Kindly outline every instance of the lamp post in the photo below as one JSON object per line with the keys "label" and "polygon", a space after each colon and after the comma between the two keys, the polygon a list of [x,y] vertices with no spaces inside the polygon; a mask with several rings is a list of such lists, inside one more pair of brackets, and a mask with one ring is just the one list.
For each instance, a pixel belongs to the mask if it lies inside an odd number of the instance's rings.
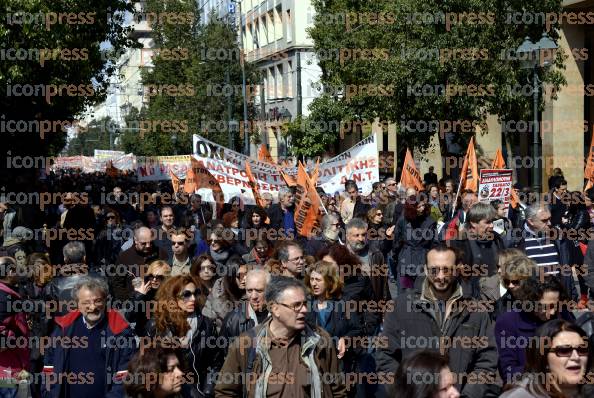
{"label": "lamp post", "polygon": [[244,50],[242,33],[243,29],[242,24],[242,5],[241,0],[230,0],[231,3],[238,5],[239,19],[239,39],[241,59],[242,81],[243,108],[244,138],[244,154],[249,156],[250,146],[249,142],[250,128],[250,124],[248,120],[248,115],[247,102],[245,64],[245,55]]}
{"label": "lamp post", "polygon": [[528,36],[516,51],[517,57],[522,60],[522,69],[532,69],[533,103],[533,158],[534,164],[532,172],[532,187],[535,194],[541,193],[541,167],[538,162],[541,147],[539,125],[538,110],[540,86],[542,82],[538,76],[538,72],[539,68],[546,68],[552,65],[555,51],[558,47],[552,39],[544,32],[541,38],[537,43],[533,43]]}

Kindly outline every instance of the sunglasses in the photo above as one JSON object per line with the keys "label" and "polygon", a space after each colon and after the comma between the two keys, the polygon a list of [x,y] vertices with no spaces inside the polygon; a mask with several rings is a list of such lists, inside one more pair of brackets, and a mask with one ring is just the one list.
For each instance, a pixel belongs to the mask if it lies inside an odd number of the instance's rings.
{"label": "sunglasses", "polygon": [[185,241],[172,241],[172,245],[174,246],[183,245],[185,244]]}
{"label": "sunglasses", "polygon": [[165,276],[163,275],[155,275],[149,274],[145,276],[145,283],[153,279],[158,280],[156,281],[162,282],[165,278]]}
{"label": "sunglasses", "polygon": [[199,289],[197,289],[193,291],[188,290],[184,290],[179,296],[181,298],[185,301],[189,301],[192,297],[196,298],[200,296],[201,292],[201,290]]}
{"label": "sunglasses", "polygon": [[550,349],[549,352],[555,353],[556,357],[571,357],[574,350],[577,352],[578,356],[584,357],[589,355],[589,350],[587,346],[558,346]]}
{"label": "sunglasses", "polygon": [[513,284],[513,285],[517,286],[522,282],[519,280],[517,280],[503,279],[504,284],[507,285]]}
{"label": "sunglasses", "polygon": [[109,215],[105,218],[108,220],[112,219],[116,219],[116,217],[112,215]]}

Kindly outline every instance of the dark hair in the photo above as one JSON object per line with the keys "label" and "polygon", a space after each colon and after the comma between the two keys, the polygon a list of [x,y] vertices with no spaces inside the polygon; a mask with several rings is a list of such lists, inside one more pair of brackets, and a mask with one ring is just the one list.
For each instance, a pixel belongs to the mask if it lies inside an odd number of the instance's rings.
{"label": "dark hair", "polygon": [[227,271],[223,277],[223,288],[224,292],[223,294],[226,298],[235,303],[239,302],[244,294],[244,290],[240,289],[237,283],[236,279],[240,267],[246,264],[240,256],[236,255],[231,255],[226,263]]}
{"label": "dark hair", "polygon": [[[182,366],[180,358],[172,348],[164,348],[157,346],[158,347],[138,352],[133,356],[128,365],[129,374],[133,377],[128,377],[125,389],[127,396],[134,398],[151,398],[155,397],[155,390],[157,389],[159,380],[163,380],[159,376],[164,373],[168,372],[167,362],[169,357],[174,354],[180,363],[180,367]],[[149,374],[152,378],[154,384],[149,383]]]}
{"label": "dark hair", "polygon": [[551,275],[545,275],[545,276],[542,282],[535,276],[529,278],[523,281],[520,287],[519,296],[522,300],[535,303],[539,301],[547,291],[558,292],[560,301],[564,301],[568,299],[565,289],[558,277]]}
{"label": "dark hair", "polygon": [[451,252],[455,255],[455,259],[456,265],[460,263],[462,259],[462,252],[458,249],[456,247],[448,246],[448,245],[444,243],[440,243],[431,248],[426,252],[425,258],[425,262],[427,265],[428,261],[428,254],[433,251],[440,252]]}
{"label": "dark hair", "polygon": [[496,199],[492,201],[491,200],[490,205],[496,210],[498,210],[498,207],[504,203],[503,201],[499,199]]}
{"label": "dark hair", "polygon": [[204,261],[210,261],[215,269],[217,268],[216,263],[212,257],[208,254],[204,253],[197,257],[194,257],[191,262],[190,274],[196,278],[200,280],[200,276],[199,276],[201,265]]}
{"label": "dark hair", "polygon": [[585,195],[593,202],[594,202],[594,188],[591,188],[585,191]]}
{"label": "dark hair", "polygon": [[[538,344],[529,344],[526,350],[526,364],[524,370],[531,381],[526,388],[533,396],[545,396],[553,398],[560,398],[564,396],[560,391],[555,391],[550,388],[548,383],[545,384],[542,376],[549,373],[547,356],[550,351],[554,337],[563,332],[572,332],[581,336],[588,345],[588,335],[582,328],[571,322],[560,319],[555,319],[545,323],[538,328],[535,336],[538,340]],[[589,348],[588,358],[586,366],[586,372],[590,371],[593,361],[593,351]],[[542,377],[529,377],[532,375],[540,376]],[[581,388],[581,383],[577,388]]]}
{"label": "dark hair", "polygon": [[302,289],[305,294],[306,292],[306,288],[304,284],[299,280],[292,277],[277,275],[272,277],[265,290],[265,298],[267,302],[277,302],[284,291],[290,288],[295,288]]}
{"label": "dark hair", "polygon": [[448,359],[434,351],[425,350],[423,351],[418,351],[407,357],[402,361],[396,372],[394,382],[394,395],[390,396],[397,398],[433,398],[439,391],[440,373],[443,369],[448,367]]}
{"label": "dark hair", "polygon": [[254,226],[252,222],[252,218],[253,214],[257,214],[259,215],[261,219],[260,223],[260,227],[262,227],[267,217],[267,213],[266,212],[263,208],[259,206],[255,206],[246,212],[245,221],[247,228],[254,228]]}
{"label": "dark hair", "polygon": [[562,177],[558,177],[560,178],[553,179],[552,184],[554,189],[559,189],[561,185],[566,185],[568,184],[566,180]]}
{"label": "dark hair", "polygon": [[349,189],[352,188],[353,188],[358,191],[358,187],[355,181],[353,180],[347,180],[345,183],[345,190],[347,193]]}

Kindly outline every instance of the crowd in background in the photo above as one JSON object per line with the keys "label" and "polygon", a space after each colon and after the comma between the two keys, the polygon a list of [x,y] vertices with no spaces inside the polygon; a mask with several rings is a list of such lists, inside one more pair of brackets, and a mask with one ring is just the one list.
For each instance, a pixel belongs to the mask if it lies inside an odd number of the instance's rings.
{"label": "crowd in background", "polygon": [[[1,240],[0,255],[0,397],[94,398],[99,397],[473,397],[586,397],[591,395],[594,318],[588,303],[594,286],[594,224],[594,190],[570,192],[560,169],[549,180],[549,194],[540,196],[519,184],[512,185],[518,200],[509,206],[503,201],[484,202],[472,191],[459,192],[453,179],[439,179],[430,169],[423,191],[402,187],[391,176],[373,184],[372,192],[364,196],[355,181],[345,180],[343,193],[327,193],[318,188],[323,207],[319,231],[309,238],[299,235],[294,212],[295,190],[283,187],[276,197],[263,193],[261,206],[249,205],[237,195],[222,206],[203,201],[199,194],[173,193],[170,181],[138,183],[134,175],[111,178],[102,173],[84,174],[73,171],[50,172],[42,182],[14,181],[28,203],[0,199]],[[40,206],[34,192],[49,192],[60,199]]]}

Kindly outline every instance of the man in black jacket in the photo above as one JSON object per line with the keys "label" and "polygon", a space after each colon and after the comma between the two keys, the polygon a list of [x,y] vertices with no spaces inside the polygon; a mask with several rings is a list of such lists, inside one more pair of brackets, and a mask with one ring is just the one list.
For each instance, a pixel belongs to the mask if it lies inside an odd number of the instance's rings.
{"label": "man in black jacket", "polygon": [[246,276],[246,290],[247,300],[242,302],[238,307],[232,311],[225,317],[221,331],[221,335],[225,337],[225,341],[229,343],[235,337],[261,323],[268,317],[268,312],[266,308],[265,293],[266,286],[269,282],[271,277],[269,272],[262,268],[258,268],[249,271]]}
{"label": "man in black jacket", "polygon": [[279,234],[293,240],[295,234],[294,213],[294,196],[292,191],[287,188],[281,188],[279,194],[279,203],[273,204],[266,210],[270,221],[270,227],[275,229]]}
{"label": "man in black jacket", "polygon": [[418,350],[431,349],[447,353],[449,358],[449,367],[454,374],[467,376],[460,379],[457,387],[463,397],[496,397],[500,394],[495,384],[497,364],[497,353],[488,308],[481,308],[481,304],[470,297],[464,295],[455,275],[457,260],[455,250],[443,244],[430,250],[426,256],[425,279],[416,290],[397,297],[392,307],[387,310],[383,326],[383,331],[379,336],[387,339],[387,344],[377,349],[376,354],[377,373],[395,372],[402,360]]}
{"label": "man in black jacket", "polygon": [[130,248],[120,253],[117,260],[116,264],[108,266],[106,271],[108,276],[112,295],[115,300],[125,300],[130,298],[133,292],[132,281],[135,277],[142,277],[141,268],[155,260],[159,260],[168,261],[168,254],[166,250],[155,245],[152,239],[152,233],[150,229],[146,227],[140,227],[134,231],[134,245]]}

